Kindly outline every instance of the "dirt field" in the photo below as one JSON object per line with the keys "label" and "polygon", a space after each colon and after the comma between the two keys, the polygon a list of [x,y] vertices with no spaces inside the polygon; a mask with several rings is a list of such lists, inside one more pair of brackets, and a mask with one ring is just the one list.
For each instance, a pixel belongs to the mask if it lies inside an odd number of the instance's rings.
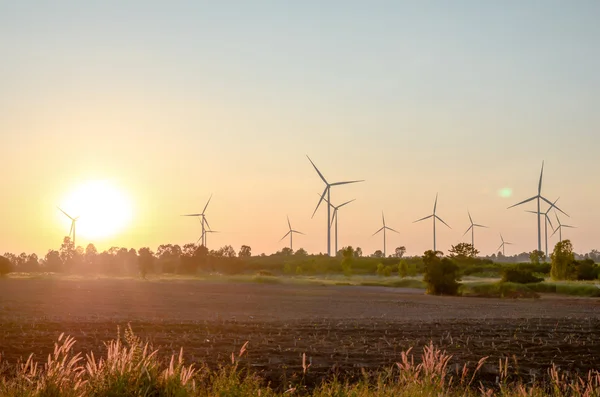
{"label": "dirt field", "polygon": [[318,286],[213,283],[188,281],[85,280],[0,280],[0,350],[3,360],[12,362],[33,352],[39,360],[44,360],[61,331],[74,336],[79,350],[104,353],[104,341],[116,337],[118,327],[130,323],[137,334],[148,339],[166,355],[183,348],[187,362],[202,362],[214,367],[229,360],[245,341],[249,341],[249,354],[243,362],[261,373],[274,384],[281,384],[301,368],[301,354],[305,352],[312,362],[310,373],[314,380],[333,372],[350,375],[391,366],[398,360],[400,352],[412,346],[419,347],[431,341],[454,355],[452,363],[473,365],[483,356],[491,356],[481,375],[489,381],[495,378],[499,358],[509,357],[514,371],[526,377],[543,375],[552,362],[564,370],[581,371],[600,368],[600,300],[544,296],[538,300],[506,300],[425,296],[422,291],[372,287]]}

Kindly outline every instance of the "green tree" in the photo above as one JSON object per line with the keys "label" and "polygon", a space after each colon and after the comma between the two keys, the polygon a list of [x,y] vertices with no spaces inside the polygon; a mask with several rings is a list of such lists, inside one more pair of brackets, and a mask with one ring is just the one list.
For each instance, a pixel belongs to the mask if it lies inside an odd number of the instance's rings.
{"label": "green tree", "polygon": [[575,270],[573,248],[570,240],[564,240],[557,243],[551,256],[551,271],[550,273],[553,280],[566,280],[575,278],[576,274]]}
{"label": "green tree", "polygon": [[383,252],[380,250],[376,250],[372,255],[372,257],[377,258],[383,258]]}
{"label": "green tree", "polygon": [[359,258],[363,256],[363,252],[361,248],[359,247],[358,246],[354,252],[355,257],[358,258]]}
{"label": "green tree", "polygon": [[155,259],[154,255],[150,248],[144,247],[139,250],[138,263],[140,274],[143,279],[145,279],[147,274],[153,268]]}
{"label": "green tree", "polygon": [[453,245],[449,251],[449,257],[454,259],[458,261],[463,261],[476,258],[479,253],[478,249],[475,249],[473,245],[468,243],[460,243],[456,245]]}
{"label": "green tree", "polygon": [[427,250],[422,257],[425,269],[423,280],[427,285],[427,293],[435,295],[457,295],[460,284],[457,282],[459,279],[459,267],[449,258],[442,257],[443,253],[438,251]]}
{"label": "green tree", "polygon": [[3,256],[0,256],[0,277],[3,277],[12,272],[13,268],[11,261],[7,258]]}
{"label": "green tree", "polygon": [[251,257],[251,247],[246,245],[242,245],[239,252],[238,256],[241,257],[247,257],[245,258]]}
{"label": "green tree", "polygon": [[404,278],[408,276],[408,273],[409,271],[407,262],[404,259],[400,261],[398,268],[398,273],[401,278]]}
{"label": "green tree", "polygon": [[545,261],[546,257],[545,253],[543,251],[535,250],[529,254],[530,261],[534,264],[539,265],[540,263]]}
{"label": "green tree", "polygon": [[300,248],[293,254],[300,257],[304,257],[308,256],[308,254],[306,250],[302,248]]}
{"label": "green tree", "polygon": [[353,248],[354,247],[348,246],[343,249],[342,252],[343,257],[341,265],[343,272],[346,277],[350,277],[353,273],[353,268],[354,256],[355,252]]}
{"label": "green tree", "polygon": [[404,255],[406,251],[406,247],[404,246],[400,246],[395,249],[395,256],[398,258],[402,258]]}

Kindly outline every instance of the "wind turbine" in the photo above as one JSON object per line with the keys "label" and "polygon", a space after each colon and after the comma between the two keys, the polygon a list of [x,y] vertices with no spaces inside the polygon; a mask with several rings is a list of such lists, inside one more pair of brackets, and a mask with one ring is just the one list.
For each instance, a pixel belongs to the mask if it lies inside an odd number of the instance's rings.
{"label": "wind turbine", "polygon": [[470,226],[463,235],[463,236],[467,234],[470,230],[471,232],[472,236],[472,246],[474,250],[474,231],[476,227],[487,228],[489,227],[482,225],[478,224],[474,224],[474,223],[471,216],[469,211],[468,210],[468,214],[470,222]]}
{"label": "wind turbine", "polygon": [[290,248],[293,252],[293,234],[295,233],[305,235],[302,232],[292,229],[290,221],[288,215],[287,219],[289,228],[289,231],[284,235],[280,241],[281,241],[287,237],[289,234],[290,238]]}
{"label": "wind turbine", "polygon": [[439,217],[437,216],[436,211],[438,198],[438,194],[436,192],[436,197],[433,210],[433,214],[417,220],[412,223],[416,223],[430,218],[433,218],[433,250],[436,251],[436,219],[438,220],[451,229],[451,227]]}
{"label": "wind turbine", "polygon": [[59,207],[57,207],[61,212],[71,220],[71,225],[69,233],[70,238],[72,234],[73,247],[74,245],[76,248],[76,223],[79,218],[79,216],[75,217],[73,217],[67,213]]}
{"label": "wind turbine", "polygon": [[[325,179],[323,175],[309,157],[307,157],[326,186],[316,207],[312,216],[313,218],[320,205],[327,195],[327,202],[331,202],[330,195],[331,187],[341,185],[361,182],[365,180],[358,180],[330,183]],[[327,252],[328,256],[331,256],[331,217],[331,206],[328,205],[327,210]]]}
{"label": "wind turbine", "polygon": [[502,255],[505,256],[505,245],[512,245],[512,243],[504,241],[502,234],[500,232],[500,235],[502,243],[498,248],[497,250],[503,249],[502,250]]}
{"label": "wind turbine", "polygon": [[542,252],[541,251],[541,202],[542,200],[551,205],[558,210],[564,214],[568,216],[567,214],[547,199],[541,195],[544,164],[544,163],[543,161],[541,171],[538,188],[538,194],[528,199],[522,201],[507,208],[509,209],[534,200],[537,200],[537,217],[538,223],[537,221],[538,231],[538,251]]}
{"label": "wind turbine", "polygon": [[[559,199],[558,197],[550,206],[546,212],[541,214],[545,217],[544,227],[545,243],[545,254],[547,258],[548,256],[548,229],[547,227],[549,223],[551,227],[554,232],[554,226],[553,226],[549,216],[548,215],[550,211],[554,208],[556,203]],[[529,210],[525,212],[527,212],[537,214],[537,212]]]}
{"label": "wind turbine", "polygon": [[562,229],[563,227],[568,228],[576,228],[576,227],[564,224],[561,224],[560,219],[559,219],[557,214],[555,210],[555,215],[558,223],[558,227],[555,230],[551,237],[558,231],[559,233],[559,242],[562,242]]}
{"label": "wind turbine", "polygon": [[338,250],[338,215],[337,215],[339,208],[340,208],[356,200],[356,199],[351,200],[343,203],[337,206],[332,205],[326,198],[325,200],[328,204],[334,210],[333,213],[331,222],[330,227],[333,226],[333,222],[335,221],[335,252],[337,256]]}
{"label": "wind turbine", "polygon": [[209,232],[210,230],[210,225],[209,225],[205,215],[206,210],[212,198],[212,193],[202,212],[201,213],[191,214],[182,215],[182,216],[191,217],[197,217],[200,219],[202,230],[201,236],[199,240],[198,241],[202,240],[202,245],[206,247],[206,231],[207,231],[206,227],[208,227]]}
{"label": "wind turbine", "polygon": [[386,230],[389,230],[399,234],[399,232],[392,228],[386,226],[383,211],[382,212],[382,220],[383,224],[382,228],[381,228],[372,235],[373,236],[377,234],[382,231],[383,231],[383,235],[384,247],[383,253],[384,259],[386,256]]}
{"label": "wind turbine", "polygon": [[207,248],[207,236],[205,236],[209,233],[220,233],[219,231],[211,230],[209,229],[204,231],[202,236],[204,241],[203,245]]}

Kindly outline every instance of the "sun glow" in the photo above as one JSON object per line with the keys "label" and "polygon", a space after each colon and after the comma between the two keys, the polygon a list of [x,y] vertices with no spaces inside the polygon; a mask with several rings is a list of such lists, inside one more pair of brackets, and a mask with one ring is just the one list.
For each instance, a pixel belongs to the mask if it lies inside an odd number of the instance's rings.
{"label": "sun glow", "polygon": [[[77,236],[81,236],[87,239],[101,239],[114,236],[121,232],[130,224],[132,217],[132,206],[128,197],[121,191],[106,181],[90,181],[81,185],[67,196],[60,206],[70,217],[77,218],[76,229]],[[59,212],[68,233],[71,224],[71,220]]]}

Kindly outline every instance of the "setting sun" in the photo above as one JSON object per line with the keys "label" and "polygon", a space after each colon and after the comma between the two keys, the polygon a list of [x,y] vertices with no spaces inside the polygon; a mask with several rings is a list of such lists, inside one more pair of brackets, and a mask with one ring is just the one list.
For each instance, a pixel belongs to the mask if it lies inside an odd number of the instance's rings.
{"label": "setting sun", "polygon": [[[82,236],[88,239],[101,239],[116,235],[130,224],[132,217],[132,207],[129,198],[121,191],[106,181],[90,181],[81,185],[69,194],[60,206],[70,217],[77,218],[76,230],[78,236]],[[66,231],[72,222],[68,217],[60,214],[62,221],[66,226]]]}

